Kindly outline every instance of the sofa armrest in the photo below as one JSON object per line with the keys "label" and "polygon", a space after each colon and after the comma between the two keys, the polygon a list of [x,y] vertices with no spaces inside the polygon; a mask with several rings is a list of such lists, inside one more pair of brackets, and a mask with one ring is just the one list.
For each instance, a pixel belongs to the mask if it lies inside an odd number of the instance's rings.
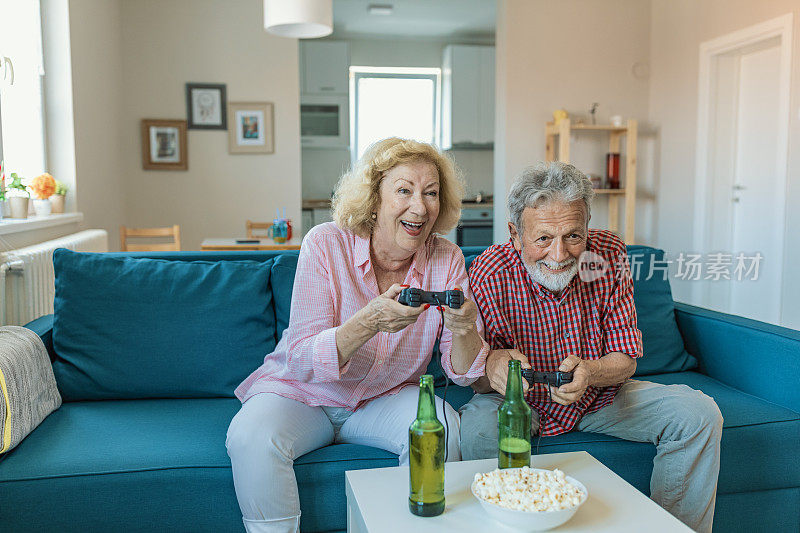
{"label": "sofa armrest", "polygon": [[53,346],[53,340],[52,336],[53,330],[54,314],[47,314],[49,315],[44,315],[24,325],[24,327],[31,330],[41,338],[48,352],[51,362],[55,360],[55,354]]}
{"label": "sofa armrest", "polygon": [[675,302],[676,320],[687,350],[697,358],[701,372],[730,386],[793,410],[800,412],[800,331],[773,325],[686,304]]}

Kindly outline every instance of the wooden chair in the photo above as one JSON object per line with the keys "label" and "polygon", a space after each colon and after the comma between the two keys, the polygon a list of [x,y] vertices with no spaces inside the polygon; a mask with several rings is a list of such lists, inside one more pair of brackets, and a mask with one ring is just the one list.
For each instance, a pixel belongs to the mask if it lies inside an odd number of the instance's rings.
{"label": "wooden chair", "polygon": [[[248,220],[246,221],[247,239],[265,238],[269,238],[269,230],[273,224],[271,223],[255,222]],[[265,230],[264,234],[255,234],[253,230]]]}
{"label": "wooden chair", "polygon": [[[123,226],[120,227],[120,241],[121,251],[180,251],[180,225],[174,225],[170,227],[144,228],[131,228]],[[128,237],[141,238],[173,237],[173,243],[128,244]]]}

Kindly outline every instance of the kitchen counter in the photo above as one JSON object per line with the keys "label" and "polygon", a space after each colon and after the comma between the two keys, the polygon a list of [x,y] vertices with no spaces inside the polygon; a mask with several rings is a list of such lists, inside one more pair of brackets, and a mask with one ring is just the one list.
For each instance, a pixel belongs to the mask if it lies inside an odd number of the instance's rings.
{"label": "kitchen counter", "polygon": [[302,202],[302,209],[329,209],[331,205],[331,199],[304,199]]}
{"label": "kitchen counter", "polygon": [[[331,199],[304,199],[302,202],[302,209],[330,209]],[[482,202],[478,203],[473,201],[464,201],[462,204],[462,208],[474,208],[493,209],[493,202]]]}

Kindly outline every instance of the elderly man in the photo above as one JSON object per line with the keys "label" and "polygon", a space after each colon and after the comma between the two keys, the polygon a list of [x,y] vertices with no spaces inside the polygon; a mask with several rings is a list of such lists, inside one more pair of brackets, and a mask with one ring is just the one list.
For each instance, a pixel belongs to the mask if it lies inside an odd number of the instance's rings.
{"label": "elderly man", "polygon": [[[638,329],[632,282],[625,258],[625,244],[610,231],[588,230],[593,193],[590,180],[572,165],[551,162],[526,170],[513,185],[508,198],[510,242],[489,248],[473,262],[468,276],[485,324],[485,336],[492,350],[486,362],[486,375],[473,385],[477,393],[461,412],[462,455],[465,460],[498,456],[498,408],[503,400],[509,359],[520,359],[522,367],[545,371],[572,371],[573,381],[556,389],[537,384],[530,390],[522,380],[532,412],[531,434],[555,435],[576,429],[641,442],[651,442],[657,446],[651,481],[651,498],[696,531],[711,531],[718,473],[722,417],[713,399],[684,385],[663,385],[629,378],[634,374],[637,358],[642,356],[641,334]],[[609,266],[602,276],[576,276],[583,252],[598,254]]]}

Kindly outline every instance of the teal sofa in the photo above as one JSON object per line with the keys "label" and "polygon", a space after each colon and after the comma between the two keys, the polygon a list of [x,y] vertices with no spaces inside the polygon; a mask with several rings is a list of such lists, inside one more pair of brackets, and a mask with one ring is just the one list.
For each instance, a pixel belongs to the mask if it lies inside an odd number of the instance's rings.
{"label": "teal sofa", "polygon": [[[0,457],[0,531],[18,532],[41,531],[75,532],[138,531],[212,532],[243,531],[225,445],[226,429],[240,405],[232,390],[272,349],[287,325],[297,254],[265,252],[190,252],[82,254],[59,249],[55,254],[56,286],[55,312],[27,325],[41,336],[50,354],[64,403],[14,449]],[[799,332],[672,302],[668,281],[656,277],[635,281],[635,298],[646,351],[637,371],[640,378],[663,383],[685,383],[715,398],[725,419],[715,522],[715,531],[800,531],[800,339]],[[312,452],[296,460],[304,532],[342,530],[346,528],[344,478],[345,470],[397,465],[397,456],[376,448],[338,443]],[[647,495],[655,446],[598,435],[575,432],[541,440],[538,453],[586,450]],[[644,265],[663,256],[660,250],[629,246],[629,256]],[[471,397],[471,389],[451,386],[446,397],[457,409]],[[481,249],[464,249],[469,263]]]}

